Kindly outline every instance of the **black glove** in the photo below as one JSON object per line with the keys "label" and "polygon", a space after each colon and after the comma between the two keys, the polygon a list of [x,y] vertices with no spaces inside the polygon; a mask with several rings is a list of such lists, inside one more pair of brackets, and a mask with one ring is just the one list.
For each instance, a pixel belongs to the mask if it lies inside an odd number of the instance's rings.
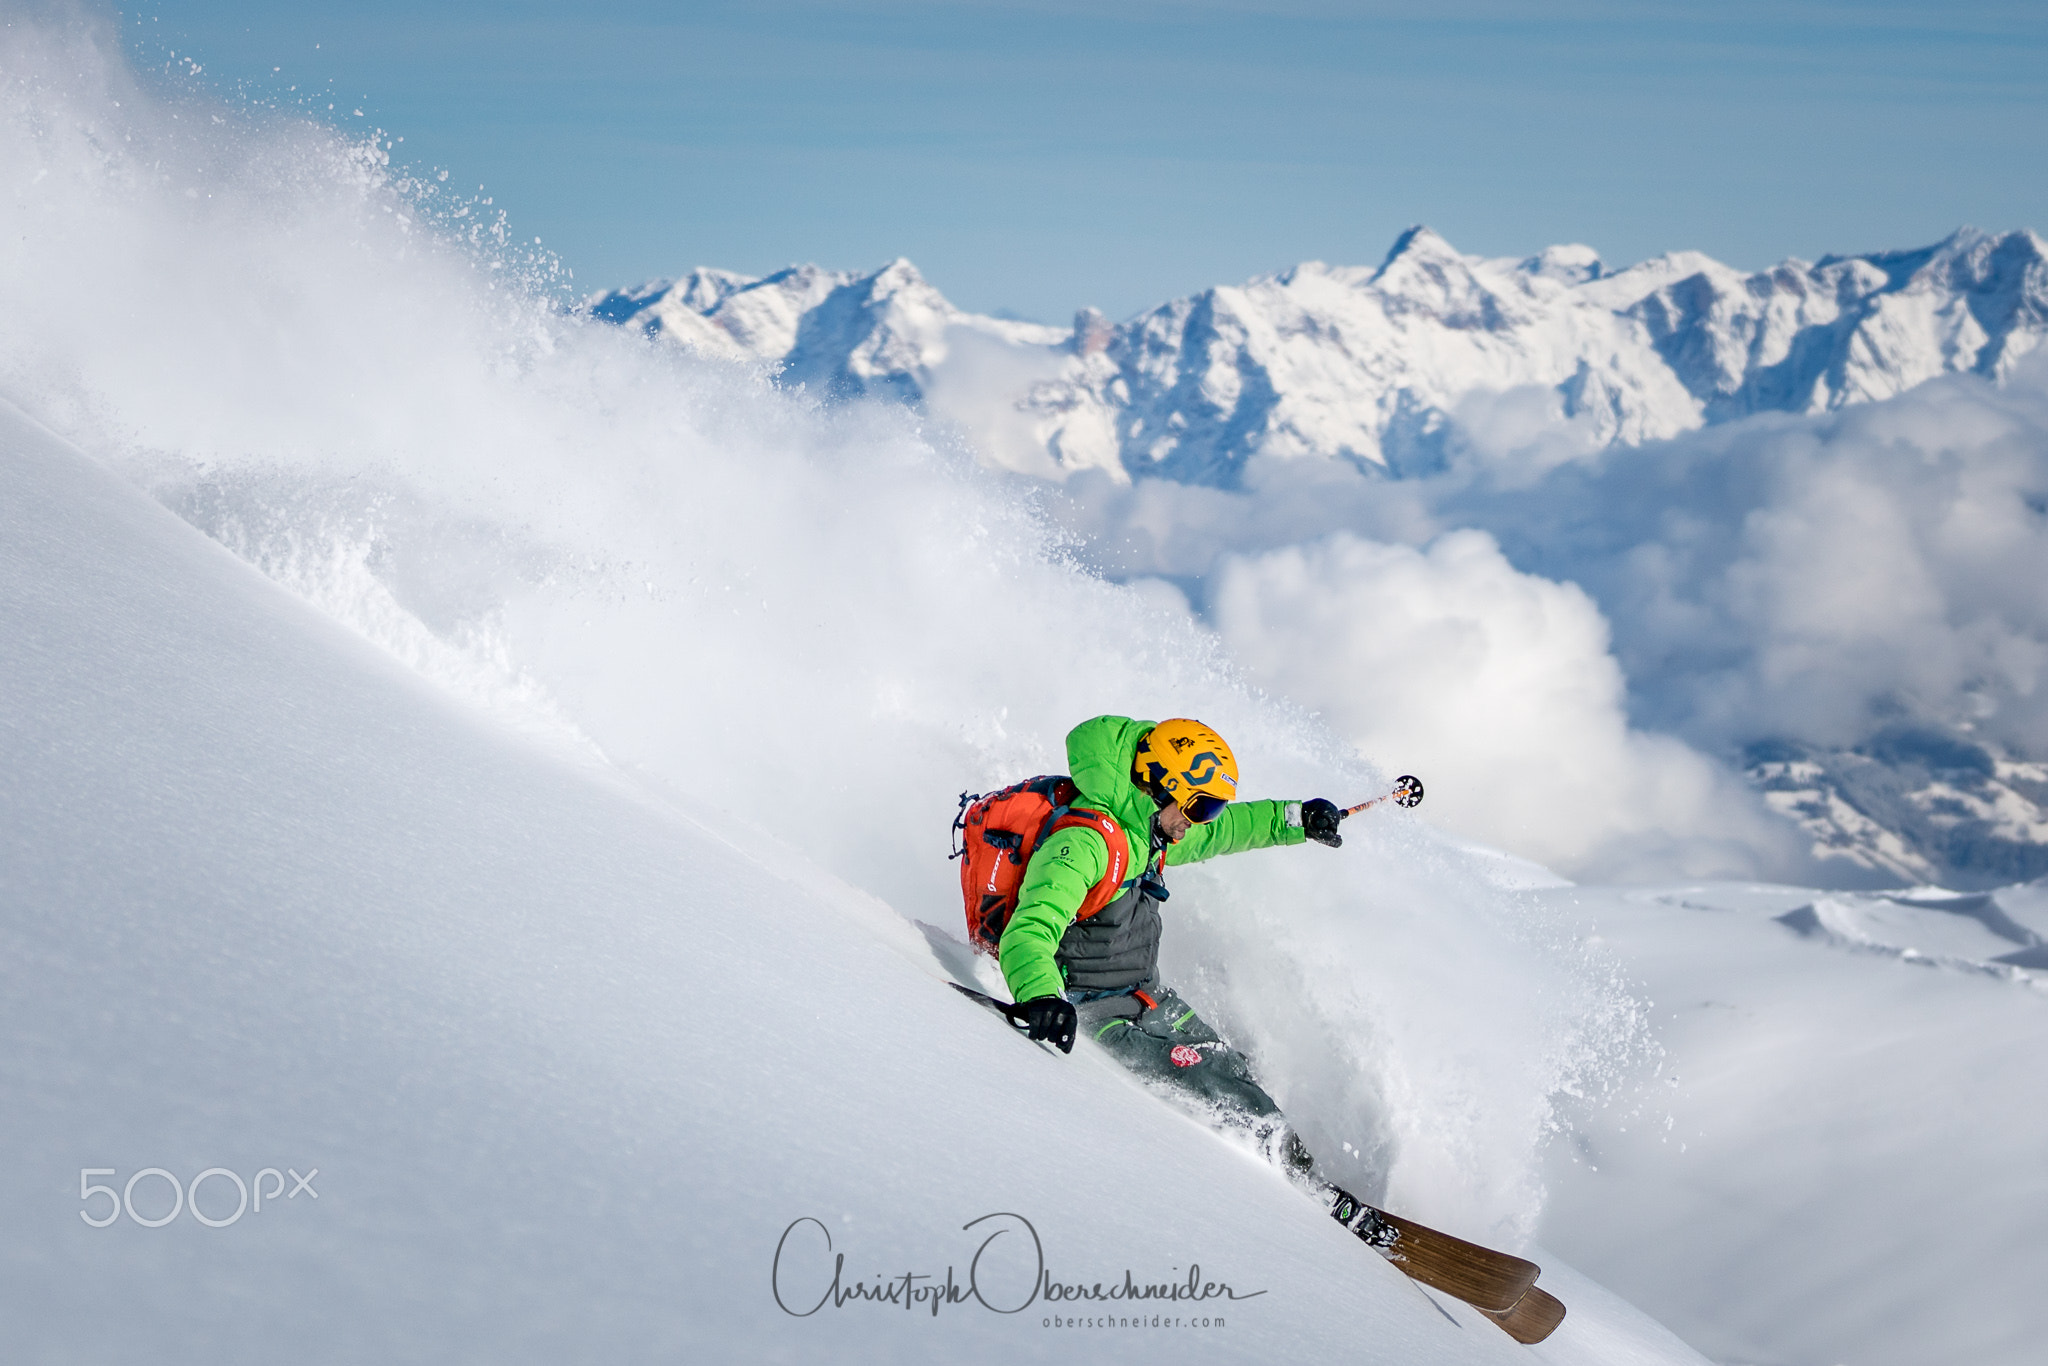
{"label": "black glove", "polygon": [[1304,802],[1301,811],[1303,829],[1307,838],[1334,848],[1341,847],[1343,840],[1338,828],[1342,816],[1340,810],[1334,803],[1326,799],[1317,798]]}
{"label": "black glove", "polygon": [[1012,1007],[1010,1019],[1034,1041],[1050,1040],[1055,1043],[1062,1053],[1071,1053],[1075,1038],[1077,1019],[1073,1004],[1057,996],[1043,996]]}

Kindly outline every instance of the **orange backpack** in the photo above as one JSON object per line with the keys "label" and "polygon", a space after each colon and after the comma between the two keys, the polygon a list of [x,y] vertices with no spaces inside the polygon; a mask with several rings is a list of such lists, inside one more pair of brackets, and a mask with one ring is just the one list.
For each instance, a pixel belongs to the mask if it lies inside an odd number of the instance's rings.
{"label": "orange backpack", "polygon": [[1115,820],[1102,812],[1068,809],[1080,794],[1076,784],[1067,776],[1040,776],[987,795],[962,793],[954,827],[956,846],[950,857],[962,859],[961,880],[970,943],[979,951],[997,954],[1002,934],[1016,908],[1026,864],[1044,841],[1060,829],[1083,825],[1096,829],[1109,848],[1109,869],[1090,891],[1077,912],[1077,919],[1091,918],[1118,895],[1129,863],[1128,841]]}

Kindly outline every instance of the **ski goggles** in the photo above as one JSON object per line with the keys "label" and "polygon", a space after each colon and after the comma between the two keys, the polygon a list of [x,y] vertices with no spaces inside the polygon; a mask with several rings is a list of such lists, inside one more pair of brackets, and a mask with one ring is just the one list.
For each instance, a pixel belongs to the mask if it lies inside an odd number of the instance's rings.
{"label": "ski goggles", "polygon": [[1228,804],[1231,799],[1197,791],[1179,805],[1180,810],[1195,824],[1205,824],[1216,818]]}

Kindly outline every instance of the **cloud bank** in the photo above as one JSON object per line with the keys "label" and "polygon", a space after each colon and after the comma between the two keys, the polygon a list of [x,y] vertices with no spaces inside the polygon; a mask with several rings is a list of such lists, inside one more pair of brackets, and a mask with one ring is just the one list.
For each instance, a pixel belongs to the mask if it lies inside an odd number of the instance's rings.
{"label": "cloud bank", "polygon": [[2048,361],[2030,357],[2000,386],[1968,375],[1938,379],[1892,399],[1818,416],[1761,416],[1642,447],[1591,450],[1572,426],[1511,395],[1465,405],[1447,471],[1400,481],[1317,460],[1256,462],[1238,492],[1145,481],[1125,489],[1086,475],[1069,481],[1056,507],[1092,562],[1110,577],[1170,579],[1261,684],[1315,711],[1377,762],[1435,777],[1427,810],[1448,828],[1587,877],[1627,877],[1652,867],[1864,882],[1860,869],[1808,863],[1733,776],[1752,746],[1783,739],[1823,748],[1880,747],[1906,727],[2025,760],[2048,754]]}
{"label": "cloud bank", "polygon": [[1812,418],[1761,419],[1555,471],[1520,498],[1471,487],[1441,501],[1438,515],[1491,525],[1520,565],[1585,584],[1610,616],[1641,719],[1722,751],[1776,735],[1827,745],[1853,745],[1905,717],[1953,727],[2033,756],[2048,753],[2048,603],[2039,586],[2048,580],[2048,365],[2031,361],[2001,388],[1969,376],[1936,380],[1891,400]]}
{"label": "cloud bank", "polygon": [[1624,677],[1609,648],[1607,622],[1580,588],[1517,572],[1486,532],[1467,529],[1448,533],[1419,548],[1370,542],[1344,532],[1310,544],[1226,559],[1216,573],[1209,602],[1213,623],[1235,656],[1264,684],[1315,710],[1363,753],[1428,776],[1433,816],[1447,828],[1571,872],[1600,868],[1607,876],[1736,873],[1754,867],[1760,854],[1789,858],[1789,847],[1754,797],[1725,770],[1677,740],[1632,729],[1626,722]]}

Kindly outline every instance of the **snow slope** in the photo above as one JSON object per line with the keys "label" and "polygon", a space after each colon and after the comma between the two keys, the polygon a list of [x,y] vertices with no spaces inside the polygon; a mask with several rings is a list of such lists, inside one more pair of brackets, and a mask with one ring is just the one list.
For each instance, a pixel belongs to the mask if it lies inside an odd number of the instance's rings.
{"label": "snow slope", "polygon": [[987,454],[1039,474],[1093,470],[1236,488],[1253,458],[1342,457],[1412,475],[1550,421],[1564,426],[1579,450],[1640,443],[1760,412],[1819,412],[1893,396],[1938,375],[1964,372],[2001,380],[2048,335],[2048,243],[2029,230],[1994,236],[1966,228],[1927,248],[1827,258],[1747,274],[1690,251],[1610,272],[1586,246],[1554,246],[1523,260],[1469,257],[1423,226],[1405,232],[1377,268],[1304,263],[1236,286],[1215,286],[1116,324],[1085,310],[1069,331],[962,314],[901,259],[869,275],[841,275],[804,265],[758,280],[706,269],[593,299],[593,313],[709,354],[747,357],[781,368],[787,382],[922,401],[941,383],[950,328],[1000,340],[1016,350],[1009,385],[991,388],[969,426],[986,427],[1007,407],[1021,412],[1041,460],[1019,464],[1012,438]]}
{"label": "snow slope", "polygon": [[1928,888],[1883,897],[1747,884],[1700,884],[1647,889],[1558,889],[1534,894],[1584,911],[1650,990],[1665,1050],[1665,1085],[1635,1113],[1608,1112],[1553,1151],[1543,1239],[1725,1362],[2024,1363],[2040,1358],[2039,1287],[2047,1277],[2048,1095],[2038,1080],[2048,1041],[2047,889],[2040,884],[1960,897]]}
{"label": "snow slope", "polygon": [[[310,609],[10,409],[0,409],[0,715],[1,1055],[9,1178],[0,1184],[1,1346],[9,1362],[1109,1359],[1155,1343],[1183,1359],[1630,1362],[1697,1361],[1657,1326],[1593,1291],[1553,1342],[1529,1356],[1473,1313],[1424,1293],[1356,1244],[1262,1165],[1136,1089],[1088,1047],[1066,1060],[1027,1047],[949,990],[930,943],[908,921],[730,821],[656,806],[595,764],[544,754]],[[821,1225],[855,1278],[967,1269],[975,1247],[961,1225],[997,1211],[1028,1217],[1055,1278],[1174,1280],[1194,1264],[1245,1293],[1219,1327],[1050,1329],[1039,1305],[1011,1317],[971,1304],[918,1313],[861,1302],[799,1318],[776,1308],[771,1282],[778,1240],[799,1219],[782,1285],[815,1301],[826,1276]],[[216,1167],[263,1188],[262,1168],[314,1175],[310,1189],[236,1218],[233,1176],[211,1176],[196,1210],[171,1219],[171,1187],[152,1167],[185,1181]],[[1036,1274],[1016,1227],[982,1266],[1010,1294]],[[113,1181],[135,1213],[98,1229],[106,1198],[80,1189]]]}

